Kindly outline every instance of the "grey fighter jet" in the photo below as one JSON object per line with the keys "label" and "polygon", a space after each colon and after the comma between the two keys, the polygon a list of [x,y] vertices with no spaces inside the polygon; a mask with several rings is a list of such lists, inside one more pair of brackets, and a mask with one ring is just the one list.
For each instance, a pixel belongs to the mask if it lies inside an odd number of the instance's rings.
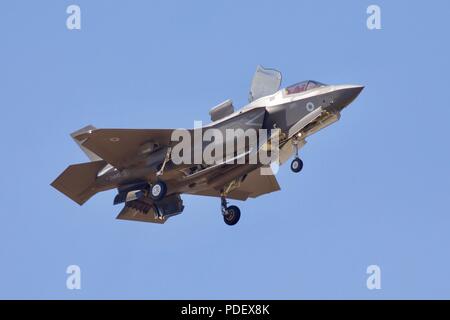
{"label": "grey fighter jet", "polygon": [[[72,133],[72,137],[89,158],[90,162],[71,165],[50,184],[81,206],[98,192],[114,189],[118,190],[113,203],[125,205],[116,218],[128,220],[163,223],[170,217],[181,213],[184,208],[180,194],[187,194],[217,197],[221,199],[221,210],[225,224],[234,225],[240,220],[240,210],[236,205],[228,205],[227,199],[244,200],[280,190],[279,184],[273,174],[260,174],[263,167],[267,169],[270,165],[236,160],[248,159],[251,153],[265,148],[271,155],[276,148],[277,154],[277,164],[283,164],[292,156],[291,168],[292,172],[300,172],[304,165],[297,152],[304,146],[307,137],[340,119],[341,111],[353,101],[364,88],[360,85],[328,85],[312,80],[305,81],[280,89],[281,75],[278,71],[258,66],[251,85],[248,104],[236,112],[230,99],[210,110],[211,122],[199,130],[216,129],[222,133],[229,129],[256,130],[266,129],[268,133],[264,137],[258,134],[256,142],[252,143],[246,140],[244,148],[227,150],[223,156],[212,163],[203,160],[179,163],[173,160],[173,150],[179,141],[174,141],[173,134],[176,129],[97,129],[91,125]],[[193,137],[199,128],[186,131]],[[199,149],[204,150],[207,144],[202,140]],[[193,154],[199,145],[191,145]],[[279,143],[273,144],[275,137]]]}

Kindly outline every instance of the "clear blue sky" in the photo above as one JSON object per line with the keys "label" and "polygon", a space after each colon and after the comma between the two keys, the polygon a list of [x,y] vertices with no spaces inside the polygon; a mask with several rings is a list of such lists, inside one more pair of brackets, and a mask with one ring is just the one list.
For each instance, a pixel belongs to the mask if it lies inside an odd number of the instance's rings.
{"label": "clear blue sky", "polygon": [[[450,298],[450,180],[449,25],[450,2],[446,1],[167,1],[4,1],[0,11],[0,94],[2,150],[0,249],[0,298],[152,298],[262,298],[266,299],[341,298]],[[87,161],[68,134],[90,123],[98,127],[147,128],[192,127],[194,119],[207,121],[209,108],[230,97],[238,107],[245,104],[252,75],[257,64],[282,70],[284,86],[309,78],[330,84],[355,83],[367,86],[358,99],[342,114],[341,121],[310,138],[301,154],[306,166],[297,176],[285,165],[277,176],[283,191],[242,203],[235,201],[244,214],[236,227],[226,227],[220,215],[219,199],[184,196],[185,212],[162,225],[114,220],[121,207],[112,207],[114,191],[99,194],[81,208],[48,185],[69,164]],[[77,263],[82,269],[82,290],[66,290],[66,266]],[[67,5],[78,4],[82,11],[82,30],[70,31],[65,27]],[[366,7],[373,3],[381,6],[382,30],[369,31],[366,26]],[[366,268],[375,263],[382,269],[382,290],[366,289]]]}

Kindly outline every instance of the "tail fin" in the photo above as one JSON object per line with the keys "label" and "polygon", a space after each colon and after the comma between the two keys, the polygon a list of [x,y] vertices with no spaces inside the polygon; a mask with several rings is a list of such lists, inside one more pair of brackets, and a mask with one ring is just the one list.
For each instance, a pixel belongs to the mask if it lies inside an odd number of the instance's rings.
{"label": "tail fin", "polygon": [[66,168],[51,184],[54,188],[58,190],[80,205],[84,203],[94,195],[101,190],[96,187],[95,182],[98,171],[107,165],[106,161],[100,160],[101,161],[96,161],[72,165]]}
{"label": "tail fin", "polygon": [[93,125],[89,125],[76,131],[70,134],[73,139],[87,156],[92,161],[98,161],[103,159],[96,154],[82,145],[82,143],[86,140],[78,140],[76,137],[89,132],[96,129]]}

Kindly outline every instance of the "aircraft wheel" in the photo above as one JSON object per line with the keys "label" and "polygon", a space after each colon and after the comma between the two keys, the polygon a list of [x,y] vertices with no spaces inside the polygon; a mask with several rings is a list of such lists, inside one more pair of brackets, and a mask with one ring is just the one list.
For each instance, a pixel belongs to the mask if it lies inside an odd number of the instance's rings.
{"label": "aircraft wheel", "polygon": [[302,170],[303,166],[303,161],[299,158],[294,158],[291,163],[291,170],[296,173],[300,172]]}
{"label": "aircraft wheel", "polygon": [[163,181],[159,181],[151,185],[150,191],[150,195],[153,200],[161,200],[165,195],[167,191],[167,187],[165,183]]}
{"label": "aircraft wheel", "polygon": [[236,206],[232,205],[232,206],[227,207],[224,215],[224,222],[228,225],[234,225],[239,221],[240,217],[240,209]]}

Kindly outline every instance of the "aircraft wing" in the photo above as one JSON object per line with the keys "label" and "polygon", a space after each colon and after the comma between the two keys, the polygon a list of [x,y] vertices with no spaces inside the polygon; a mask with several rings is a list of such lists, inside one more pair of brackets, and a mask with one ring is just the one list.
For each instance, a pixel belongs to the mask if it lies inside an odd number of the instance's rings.
{"label": "aircraft wing", "polygon": [[245,180],[243,181],[238,189],[234,190],[235,191],[248,193],[249,197],[255,198],[261,195],[281,190],[280,187],[276,179],[275,175],[261,175],[260,169],[256,169],[248,174]]}
{"label": "aircraft wing", "polygon": [[[260,169],[256,169],[249,173],[245,179],[238,188],[230,192],[226,197],[230,199],[242,200],[246,200],[249,198],[255,198],[262,195],[280,190],[280,187],[274,175],[260,175]],[[189,194],[208,196],[220,197],[220,191],[212,188],[207,190],[195,191]]]}
{"label": "aircraft wing", "polygon": [[91,151],[113,166],[120,169],[125,167],[132,162],[135,157],[139,155],[148,143],[153,143],[163,147],[169,145],[171,141],[171,134],[174,129],[96,129],[80,135],[75,138],[82,143],[82,146]]}

